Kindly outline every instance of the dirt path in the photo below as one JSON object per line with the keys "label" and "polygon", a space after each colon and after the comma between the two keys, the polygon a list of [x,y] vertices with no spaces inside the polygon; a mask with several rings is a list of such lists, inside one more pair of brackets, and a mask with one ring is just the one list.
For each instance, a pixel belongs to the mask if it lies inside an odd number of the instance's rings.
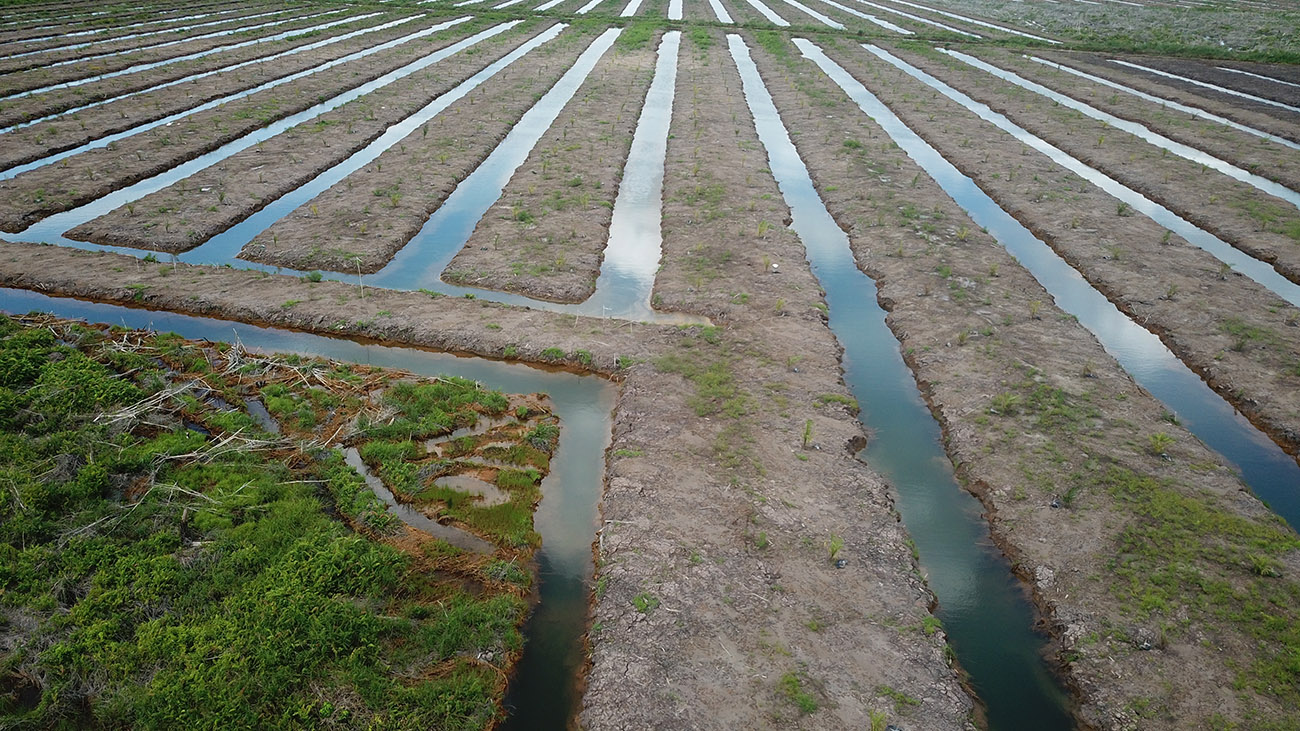
{"label": "dirt path", "polygon": [[[1201,725],[1217,713],[1231,718],[1288,718],[1287,702],[1261,690],[1231,691],[1232,683],[1272,659],[1251,633],[1258,626],[1217,615],[1195,589],[1176,583],[1159,592],[1160,606],[1142,592],[1180,560],[1217,580],[1251,584],[1258,578],[1236,560],[1249,551],[1249,539],[1188,526],[1181,517],[1163,516],[1189,541],[1175,550],[1152,539],[1155,494],[1192,512],[1228,515],[1234,531],[1259,531],[1274,536],[1279,585],[1292,592],[1300,575],[1293,550],[1296,535],[1243,489],[1231,470],[1188,432],[1164,419],[1164,408],[1131,380],[1088,332],[1051,304],[1051,298],[1001,246],[981,230],[849,100],[789,47],[790,67],[764,52],[755,55],[787,125],[802,132],[794,138],[833,214],[849,233],[860,266],[875,277],[893,329],[932,409],[944,428],[945,444],[965,486],[979,497],[992,517],[993,533],[1044,609],[1089,723],[1104,728],[1185,728]],[[830,51],[837,60],[857,59],[850,69],[896,111],[910,110],[921,94],[853,51]],[[936,117],[955,123],[959,116],[931,108]],[[1164,434],[1159,443],[1167,459],[1151,447],[1153,434]]]}
{"label": "dirt path", "polygon": [[[472,21],[341,66],[183,119],[168,127],[157,128],[123,140],[112,146],[82,153],[52,166],[33,170],[0,183],[0,230],[17,231],[46,216],[81,205],[122,187],[161,172],[283,118],[360,85],[459,40],[482,28]],[[345,107],[370,105],[369,100],[359,100]],[[147,209],[151,215],[163,216],[158,206]],[[486,42],[490,45],[504,40],[499,36]],[[421,72],[425,77],[438,72],[427,69]]]}
{"label": "dirt path", "polygon": [[[1143,215],[1121,215],[1113,198],[981,121],[970,113],[899,72],[866,61],[860,53],[841,56],[865,79],[868,71],[893,85],[868,84],[895,112],[1081,272],[1127,314],[1161,336],[1168,347],[1203,378],[1294,454],[1300,447],[1300,375],[1295,371],[1300,345],[1300,312],[1251,280],[1225,271],[1220,261],[1165,230]],[[1180,177],[1190,196],[1208,196],[1224,189],[1221,177],[1198,174]],[[1039,125],[1050,141],[1085,139],[1083,131],[1067,136],[1064,129],[1081,130],[1084,123],[1077,121],[1067,129],[1058,122]],[[916,55],[903,54],[908,61],[921,61]]]}
{"label": "dirt path", "polygon": [[[851,455],[863,434],[850,409],[817,396],[848,397],[840,378],[838,346],[814,306],[822,302],[797,240],[779,224],[762,240],[752,235],[751,223],[781,220],[788,215],[761,151],[720,33],[711,33],[708,53],[684,38],[666,181],[696,180],[715,189],[710,206],[738,217],[703,217],[694,203],[680,199],[681,181],[664,198],[664,266],[656,286],[665,306],[712,314],[726,309],[725,328],[682,330],[651,362],[631,368],[616,417],[607,473],[589,679],[581,720],[589,728],[865,728],[873,711],[906,728],[963,728],[971,706],[943,659],[941,632],[929,637],[920,630],[930,598],[911,558],[888,485]],[[846,568],[836,569],[825,548],[832,535],[844,537]],[[693,287],[697,257],[711,258],[709,287]],[[918,701],[905,715],[895,711],[891,690]],[[782,263],[780,275],[766,274],[765,251]],[[783,299],[790,316],[773,317],[774,302]],[[812,714],[800,713],[798,693],[805,696]],[[812,424],[808,447],[800,442],[806,424]]]}
{"label": "dirt path", "polygon": [[650,39],[646,45],[629,51],[616,43],[506,186],[499,202],[488,211],[461,252],[451,262],[442,276],[446,281],[525,294],[534,298],[563,302],[580,302],[591,296],[603,257],[612,210],[635,128],[655,68],[657,39]]}
{"label": "dirt path", "polygon": [[[419,30],[422,24],[418,19],[389,29],[370,33],[314,50],[305,51],[267,63],[246,67],[80,111],[72,119],[58,118],[5,133],[6,146],[0,152],[0,170],[28,162],[195,107],[203,103],[289,75],[317,67],[328,62]],[[16,113],[10,119],[22,121],[54,113],[60,106],[42,104],[40,96],[15,100],[5,108]],[[267,56],[323,40],[314,36],[297,41],[273,44],[260,50]],[[356,24],[329,29],[330,35],[340,35],[368,26],[376,26],[398,18],[381,16]],[[200,73],[205,69],[194,69],[189,73]],[[90,102],[78,100],[79,105]]]}
{"label": "dirt path", "polygon": [[[0,242],[0,285],[128,305],[291,328],[318,333],[393,342],[472,356],[550,364],[608,374],[620,373],[620,364],[648,359],[663,344],[675,336],[675,329],[512,308],[488,302],[371,288],[337,282],[311,282],[298,278],[230,268],[147,263],[130,256],[49,246]],[[554,347],[564,355],[543,354]]]}
{"label": "dirt path", "polygon": [[[379,269],[419,231],[434,210],[493,150],[525,112],[552,86],[590,43],[593,35],[571,29],[514,63],[356,173],[277,222],[245,246],[243,257],[262,262],[288,265],[300,269],[322,268],[337,271],[353,271],[359,260],[362,271],[373,272]],[[480,67],[496,56],[478,57]]]}

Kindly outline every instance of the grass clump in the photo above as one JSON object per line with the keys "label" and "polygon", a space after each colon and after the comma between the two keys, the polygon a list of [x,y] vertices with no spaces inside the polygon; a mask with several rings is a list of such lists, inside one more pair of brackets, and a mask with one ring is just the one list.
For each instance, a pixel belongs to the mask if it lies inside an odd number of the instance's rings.
{"label": "grass clump", "polygon": [[687,402],[699,417],[722,413],[731,418],[738,418],[748,412],[750,398],[739,388],[729,361],[723,358],[707,364],[686,356],[674,354],[661,357],[655,361],[656,368],[663,372],[680,374],[695,386],[695,393]]}
{"label": "grass clump", "polygon": [[819,705],[815,697],[804,689],[802,679],[795,672],[785,672],[779,680],[778,688],[781,695],[796,706],[802,714],[810,714],[818,711]]}

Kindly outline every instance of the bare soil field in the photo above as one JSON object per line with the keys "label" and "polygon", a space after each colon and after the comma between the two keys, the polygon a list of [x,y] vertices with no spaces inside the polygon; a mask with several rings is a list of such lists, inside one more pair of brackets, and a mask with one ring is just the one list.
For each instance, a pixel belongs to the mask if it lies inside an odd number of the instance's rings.
{"label": "bare soil field", "polygon": [[1177,50],[1185,54],[1221,58],[1245,57],[1251,60],[1264,60],[1272,56],[1285,59],[1285,63],[1294,63],[1297,50],[1294,37],[1285,30],[1294,27],[1300,8],[1293,3],[1176,4],[1141,2],[1142,8],[1110,2],[1082,3],[1072,0],[1058,3],[1020,2],[1013,0],[926,0],[929,6],[1051,34],[1084,46],[1110,50],[1138,49],[1156,52]]}
{"label": "bare soil field", "polygon": [[[1240,94],[1300,105],[1295,3],[1192,7],[1182,3],[836,0],[912,32],[908,36],[818,0],[762,1],[792,25],[779,27],[746,0],[723,1],[739,36],[702,0],[685,0],[682,20],[668,20],[669,0],[647,0],[625,19],[626,0],[553,6],[398,2],[112,6],[21,0],[6,6],[0,49],[46,51],[0,61],[2,95],[119,70],[110,78],[0,102],[0,167],[94,145],[0,183],[0,309],[23,290],[461,355],[476,369],[500,360],[600,376],[617,384],[588,464],[599,520],[542,549],[576,546],[581,570],[561,577],[588,599],[565,619],[569,647],[544,650],[545,689],[491,637],[470,654],[394,669],[383,682],[417,684],[434,704],[452,697],[443,679],[477,677],[493,700],[460,719],[466,727],[495,727],[516,695],[548,699],[559,728],[1148,729],[1294,727],[1300,723],[1300,511],[1300,310],[1287,287],[1300,280],[1300,210],[1283,198],[1300,189],[1296,150],[1266,135],[1300,144],[1296,114]],[[468,482],[499,484],[507,449],[539,424],[432,446],[397,441],[356,453],[354,481],[378,475],[401,507],[512,547],[497,558],[549,575],[522,545],[537,545],[501,505],[468,520],[452,493],[399,493],[407,470],[388,457],[413,454],[422,480],[463,452]],[[50,721],[31,700],[64,677],[49,656],[24,651],[81,588],[54,595],[53,615],[8,568],[0,572],[0,724]],[[1194,243],[1198,232],[1150,218],[862,46],[879,46],[1223,241],[1243,266],[1263,262],[1290,280],[1260,284]],[[614,210],[626,180],[657,180],[659,160],[629,153],[642,111],[670,111],[655,241],[620,237]],[[311,702],[285,725],[347,727],[364,719],[421,729],[344,672],[327,693],[286,670],[286,682]],[[960,61],[935,46],[967,54],[1147,129],[1252,174],[1234,178]],[[429,524],[391,542],[434,581],[461,570]],[[640,305],[606,298],[604,275],[635,240],[645,271]],[[365,599],[383,621],[420,621],[456,609],[450,592],[412,610],[386,594]],[[0,500],[3,525],[32,520],[27,498],[56,485],[35,469]],[[549,38],[417,124],[403,122],[533,38]],[[85,723],[146,723],[98,700],[75,683],[65,701]],[[678,48],[672,108],[643,109],[662,48]],[[128,68],[370,13],[374,17],[152,69]],[[1051,68],[1034,55],[1258,130],[1239,129]],[[282,77],[332,67],[111,142],[95,142]],[[162,88],[157,86],[418,14],[422,17],[379,31]],[[482,32],[477,43],[346,102],[348,91]],[[512,628],[529,608],[544,627],[553,600],[515,584]],[[314,18],[136,52],[154,43],[319,12]],[[1096,300],[1083,307],[1043,272],[1048,256]],[[576,90],[545,129],[530,113],[551,89]],[[915,417],[862,397],[877,380],[916,405]],[[0,427],[45,428],[11,417],[19,391],[0,379]],[[1188,376],[1196,395],[1157,389],[1159,363]],[[349,56],[442,22],[472,19],[362,58]],[[937,434],[892,456],[873,451],[901,433]],[[1111,63],[1122,59],[1229,89],[1237,95]],[[1086,307],[1106,307],[1137,343],[1100,327]],[[1040,246],[1032,254],[985,210],[991,205]],[[577,64],[600,35],[622,29],[593,67]],[[500,158],[523,163],[494,182],[472,174]],[[231,710],[215,696],[186,710],[211,721]],[[501,156],[512,131],[534,134],[535,146]],[[521,419],[546,416],[537,399],[510,403]],[[324,510],[332,530],[365,534],[365,527]],[[908,479],[938,469],[954,494]],[[1223,424],[1178,414],[1216,404]],[[434,267],[422,261],[428,243],[450,250]],[[884,106],[875,108],[850,95],[858,82]],[[0,556],[27,555],[22,541],[4,541]],[[320,424],[292,437],[328,442]],[[848,288],[838,266],[877,292]],[[829,214],[829,229],[808,225],[810,211]],[[126,492],[107,510],[137,509]]]}
{"label": "bare soil field", "polygon": [[[1158,97],[1189,103],[1193,106],[1248,125],[1257,129],[1294,140],[1300,133],[1293,115],[1287,115],[1281,110],[1246,99],[1170,79],[1143,73],[1111,63],[1111,59],[1130,60],[1148,65],[1160,62],[1160,57],[1072,52],[1068,53],[1046,48],[1042,53],[1047,58],[1075,66],[1088,73],[1114,81]],[[1239,64],[1261,74],[1277,74],[1270,64]],[[1219,61],[1200,61],[1179,60],[1186,66],[1201,66],[1221,65]],[[1241,80],[1233,79],[1234,87],[1247,77],[1242,76]]]}
{"label": "bare soil field", "polygon": [[[1290,279],[1300,282],[1300,211],[1294,203],[1281,200],[1240,181],[1210,178],[1200,185],[1194,183],[1206,177],[1207,168],[1199,163],[1167,152],[1098,121],[955,60],[918,55],[903,54],[908,61],[1009,117],[1016,123],[1068,153],[1260,259],[1273,263]],[[1295,189],[1300,187],[1293,151],[1274,144],[1277,153],[1246,163],[1250,168],[1268,169],[1267,177]]]}
{"label": "bare soil field", "polygon": [[[0,57],[0,73],[12,73],[37,68],[54,63],[65,63],[86,58],[86,66],[90,65],[89,58],[113,54],[128,54],[141,45],[155,45],[217,33],[224,33],[279,20],[290,20],[315,14],[289,10],[280,14],[277,7],[266,5],[253,5],[222,18],[223,22],[216,25],[200,25],[200,21],[178,24],[176,31],[156,36],[148,35],[117,40],[106,39],[89,45],[75,44],[24,44],[23,55],[6,58]],[[27,51],[45,51],[37,55],[26,55]]]}
{"label": "bare soil field", "polygon": [[[788,216],[770,174],[760,173],[763,159],[720,34],[709,34],[707,49],[687,41],[682,48],[673,118],[686,133],[671,139],[665,176],[678,184],[665,192],[664,267],[655,288],[666,308],[709,313],[728,323],[715,340],[687,332],[669,341],[650,363],[631,370],[615,424],[598,558],[604,588],[597,591],[591,670],[581,720],[589,727],[681,725],[720,728],[749,725],[809,728],[858,726],[875,713],[891,716],[888,688],[918,700],[904,722],[926,728],[960,728],[971,707],[943,665],[941,644],[920,629],[928,598],[909,558],[889,488],[852,457],[861,434],[850,409],[828,395],[847,398],[837,367],[838,347],[819,315],[817,284],[800,261],[797,239],[779,227],[761,242],[750,238],[755,226]],[[791,673],[826,711],[804,718],[780,690]],[[707,393],[698,372],[725,373],[731,385],[725,394]],[[846,537],[844,569],[827,560],[825,543],[835,535]],[[637,612],[634,599],[645,592],[662,605],[648,615]],[[767,251],[789,269],[773,275],[763,262]],[[709,202],[686,197],[699,186],[709,187]],[[806,423],[816,436],[812,444],[800,444]],[[726,702],[736,695],[750,700],[745,705]]]}
{"label": "bare soil field", "polygon": [[[1296,309],[1256,284],[1226,269],[1220,261],[1166,231],[1145,216],[1123,215],[1108,196],[1008,136],[992,130],[977,136],[955,121],[967,113],[943,98],[904,103],[904,94],[918,95],[923,87],[899,72],[873,68],[873,72],[893,83],[872,84],[872,88],[910,124],[1027,225],[1042,236],[1124,310],[1160,334],[1167,344],[1216,388],[1291,450],[1297,449],[1296,435],[1300,433],[1295,355],[1300,349]],[[1050,126],[1052,140],[1068,150],[1082,139],[1097,139],[1079,131],[1082,122],[1073,118],[1068,126]],[[1205,198],[1222,193],[1226,185],[1221,179],[1199,189]],[[1182,194],[1196,195],[1187,183],[1205,178],[1198,172],[1180,177]],[[1232,239],[1252,245],[1273,235],[1248,232]],[[990,166],[989,160],[1014,161]]]}
{"label": "bare soil field", "polygon": [[93,43],[97,45],[125,37],[153,33],[161,34],[198,23],[218,23],[223,20],[242,17],[241,9],[237,6],[216,4],[206,7],[196,6],[186,10],[175,9],[171,13],[160,12],[152,19],[95,28],[79,27],[74,25],[17,32],[0,32],[0,55],[7,56],[18,53],[30,53],[74,44]]}
{"label": "bare soil field", "polygon": [[[20,96],[0,103],[0,124],[10,125],[78,107],[84,104],[111,99],[124,94],[149,90],[160,84],[185,78],[192,75],[264,57],[303,45],[316,37],[290,38],[262,43],[134,72],[110,77],[68,88],[57,88],[38,94]],[[347,30],[353,24],[344,24],[331,29]],[[411,32],[421,24],[415,22],[407,33]],[[365,44],[354,44],[363,49]],[[392,37],[405,34],[397,32]]]}

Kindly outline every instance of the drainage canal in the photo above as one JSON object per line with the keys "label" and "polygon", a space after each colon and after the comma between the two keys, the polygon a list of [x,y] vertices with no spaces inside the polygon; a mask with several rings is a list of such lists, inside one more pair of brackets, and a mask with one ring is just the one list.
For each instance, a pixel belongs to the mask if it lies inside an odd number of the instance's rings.
{"label": "drainage canal", "polygon": [[731,16],[721,3],[720,0],[707,0],[718,22],[724,24],[735,24]]}
{"label": "drainage canal", "polygon": [[565,728],[574,720],[579,699],[578,674],[583,662],[583,644],[588,616],[588,592],[593,571],[592,548],[598,521],[598,504],[603,488],[604,451],[610,440],[616,388],[602,379],[410,348],[369,344],[240,323],[58,298],[0,287],[0,312],[46,311],[60,316],[177,333],[187,338],[234,342],[257,350],[294,353],[405,370],[424,376],[451,375],[477,380],[487,387],[513,393],[547,393],[562,429],[549,474],[542,483],[543,498],[535,514],[535,527],[543,539],[537,555],[539,599],[524,629],[526,645],[505,700],[511,715],[506,726],[536,728]]}
{"label": "drainage canal", "polygon": [[545,95],[521,117],[506,137],[480,165],[462,181],[393,260],[370,279],[378,286],[399,289],[431,288],[451,294],[459,294],[463,291],[438,282],[438,276],[468,239],[478,221],[499,198],[505,185],[580,86],[599,60],[619,36],[621,29],[612,27],[598,37]]}
{"label": "drainage canal", "polygon": [[494,26],[451,45],[433,52],[402,67],[297,113],[276,121],[223,145],[214,151],[193,158],[162,173],[117,190],[82,206],[57,214],[37,223],[20,233],[5,237],[11,240],[54,243],[86,249],[104,248],[66,238],[64,232],[190,176],[301,123],[305,122],[452,56],[482,41],[512,29],[523,21],[517,20]]}
{"label": "drainage canal", "polygon": [[1137,89],[1058,63],[1035,56],[1026,56],[1026,58],[1038,63],[1119,91],[1122,91],[1147,101],[1227,126],[1254,136],[1260,137],[1293,149],[1300,150],[1300,144],[1288,139],[1271,134],[1201,109],[1143,92]]}
{"label": "drainage canal", "polygon": [[1130,320],[1042,241],[1036,237],[904,123],[861,84],[813,44],[803,39],[794,39],[795,45],[839,86],[870,117],[969,214],[977,224],[987,229],[1053,297],[1057,306],[1076,317],[1138,383],[1168,407],[1193,434],[1240,469],[1245,483],[1292,527],[1300,527],[1300,465],[1252,425],[1180,361],[1163,344],[1156,335]]}
{"label": "drainage canal", "polygon": [[1008,118],[881,48],[864,43],[863,48],[966,108],[1095,186],[1215,257],[1294,305],[1300,306],[1300,285],[1285,278],[1272,266],[1249,255],[1179,216],[1172,211],[1071,156],[1012,122]]}
{"label": "drainage canal", "polygon": [[875,435],[865,454],[866,461],[897,488],[899,508],[939,602],[938,613],[959,660],[987,708],[990,728],[1060,729],[1074,725],[1064,692],[1049,670],[1043,654],[1048,640],[1033,631],[1034,611],[1004,556],[994,547],[978,501],[959,487],[940,441],[940,429],[923,402],[877,301],[875,283],[858,269],[847,238],[824,207],[740,36],[728,35],[729,46],[772,171],[792,213],[792,226],[805,246],[809,262],[830,306],[830,326],[843,348],[844,379],[862,407],[862,424]]}
{"label": "drainage canal", "polygon": [[448,91],[435,98],[422,108],[390,127],[366,146],[299,187],[277,199],[235,226],[209,239],[201,245],[181,255],[180,260],[189,263],[217,263],[233,261],[249,242],[287,214],[312,200],[349,175],[375,160],[384,152],[513,63],[558,36],[567,26],[563,24],[555,24],[509,52]]}
{"label": "drainage canal", "polygon": [[941,23],[925,17],[919,16],[887,6],[865,0],[855,0],[855,1],[867,6],[883,11],[895,14],[908,19],[964,36],[972,38],[983,38],[978,34]]}
{"label": "drainage canal", "polygon": [[[166,126],[192,115],[206,111],[245,97],[298,80],[352,61],[360,59],[471,20],[473,16],[463,16],[344,56],[296,73],[275,79],[245,90],[214,99],[191,108],[111,134],[73,148],[44,156],[27,163],[16,165],[0,172],[0,180],[7,180],[27,171],[43,167],[84,152],[105,147],[113,143],[161,126]],[[381,30],[413,20],[418,16],[413,16],[379,26],[364,29],[293,49],[279,54],[184,78],[98,102],[91,103],[1,129],[0,134],[66,115],[71,115],[84,109],[155,91],[175,85],[189,83],[213,74],[229,71],[254,63],[259,63],[322,47],[362,34]]]}
{"label": "drainage canal", "polygon": [[1250,172],[1210,154],[1160,135],[1140,124],[1122,119],[1024,78],[1012,72],[996,67],[970,55],[941,48],[936,50],[1010,83],[1040,95],[1056,103],[1135,136],[1147,143],[1247,184],[1264,193],[1281,199],[1300,209],[1300,194],[1281,184]]}
{"label": "drainage canal", "polygon": [[356,17],[348,17],[313,26],[295,29],[268,36],[261,37],[153,62],[137,64],[122,69],[40,87],[21,90],[0,97],[0,102],[12,99],[55,90],[71,88],[107,79],[118,77],[247,47],[313,33],[331,27],[353,22]]}
{"label": "drainage canal", "polygon": [[[502,142],[454,191],[391,262],[369,280],[375,286],[406,290],[427,289],[454,296],[470,294],[481,299],[551,311],[676,324],[709,323],[705,317],[655,311],[648,305],[660,254],[659,230],[664,153],[671,116],[680,31],[666,33],[660,47],[655,77],[633,141],[633,153],[615,205],[614,219],[628,222],[610,230],[613,262],[604,268],[594,296],[577,305],[544,302],[516,294],[446,284],[438,276],[465,243],[484,214],[499,199],[505,185],[622,31],[613,27],[596,39],[548,92],[520,120]],[[279,121],[159,175],[127,187],[78,208],[49,217],[18,234],[0,236],[6,240],[53,243],[89,250],[108,250],[143,258],[149,251],[71,240],[64,235],[68,230],[191,175],[288,128],[520,23],[516,21],[489,29],[322,104]],[[558,34],[565,26],[561,24],[548,29],[388,131],[359,152],[198,247],[178,256],[177,260],[195,264],[234,264],[266,271],[305,274],[285,268],[236,259],[244,246],[276,221],[358,169],[512,61]]]}
{"label": "drainage canal", "polygon": [[1300,88],[1300,84],[1293,82],[1280,79],[1239,69],[1219,66],[1217,70],[1243,75],[1274,83],[1293,87]]}
{"label": "drainage canal", "polygon": [[669,128],[672,115],[680,32],[670,31],[664,35],[659,48],[654,76],[637,124],[612,212],[608,241],[594,293],[578,310],[594,316],[616,311],[631,317],[652,316],[651,295],[661,256],[662,183]]}
{"label": "drainage canal", "polygon": [[845,26],[810,8],[797,0],[783,0],[786,4],[803,12],[824,25],[839,30],[844,30]]}
{"label": "drainage canal", "polygon": [[791,24],[776,13],[769,7],[760,0],[747,0],[745,1],[766,18],[770,22],[779,27],[787,27]]}
{"label": "drainage canal", "polygon": [[[252,15],[223,18],[205,22],[159,29],[73,43],[68,45],[54,46],[0,56],[0,60],[7,61],[13,59],[51,52],[67,52],[95,45],[130,40],[171,33],[177,33],[204,27],[234,22],[240,22],[285,12],[287,10],[277,10]],[[109,28],[102,28],[92,31],[23,39],[19,41],[25,45],[47,41],[105,32]],[[212,16],[216,13],[203,13],[194,15],[165,19],[171,22],[180,22],[186,20],[195,20]],[[117,26],[118,30],[147,24],[147,22]]]}
{"label": "drainage canal", "polygon": [[[148,45],[112,52],[83,56],[77,58],[58,61],[42,65],[43,69],[75,64],[81,64],[101,59],[125,56],[132,53],[154,50],[190,42],[248,32],[259,29],[335,14],[342,11],[336,10],[305,15],[234,28]],[[349,22],[352,18],[344,18],[342,22]],[[299,29],[300,33],[306,29]]]}
{"label": "drainage canal", "polygon": [[1251,101],[1279,108],[1293,112],[1300,112],[1300,108],[1274,100],[1254,95],[1158,69],[1118,59],[1111,59],[1111,63],[1145,72],[1176,81],[1184,82]]}
{"label": "drainage canal", "polygon": [[1059,46],[1059,41],[988,22],[903,0],[893,0],[895,3],[920,10],[929,12],[964,22],[1042,42]]}
{"label": "drainage canal", "polygon": [[819,0],[824,4],[829,5],[843,12],[858,18],[864,19],[889,31],[903,35],[914,35],[913,31],[884,20],[873,15],[859,11],[831,0]]}

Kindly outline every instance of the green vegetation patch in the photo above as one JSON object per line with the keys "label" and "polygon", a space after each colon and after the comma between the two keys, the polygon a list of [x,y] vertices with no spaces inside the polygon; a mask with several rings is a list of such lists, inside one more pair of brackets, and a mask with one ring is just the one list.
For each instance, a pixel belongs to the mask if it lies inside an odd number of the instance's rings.
{"label": "green vegetation patch", "polygon": [[[0,726],[55,728],[112,727],[171,728],[484,728],[500,717],[505,678],[523,642],[518,629],[526,614],[530,552],[515,547],[536,545],[531,518],[543,472],[529,462],[546,459],[558,430],[545,408],[523,407],[534,423],[515,426],[526,465],[500,471],[497,482],[512,500],[487,510],[462,499],[465,514],[489,510],[491,519],[466,517],[501,546],[494,555],[469,554],[427,536],[410,537],[328,438],[369,402],[369,391],[391,378],[381,371],[284,356],[259,356],[221,345],[44,319],[31,326],[0,317],[0,630]],[[366,441],[360,449],[368,458],[415,472],[428,453],[414,438],[505,413],[510,399],[459,378],[387,387],[378,405],[392,418],[370,426],[404,438]],[[286,430],[273,435],[245,410],[245,400],[260,400]],[[522,438],[535,430],[540,447]]]}
{"label": "green vegetation patch", "polygon": [[1228,625],[1245,636],[1257,638],[1253,660],[1238,667],[1237,688],[1277,698],[1285,705],[1293,708],[1300,704],[1300,584],[1284,576],[1283,558],[1300,549],[1300,539],[1274,514],[1252,519],[1217,509],[1209,496],[1188,495],[1187,490],[1114,466],[1100,479],[1100,484],[1122,503],[1133,517],[1120,535],[1110,567],[1117,579],[1112,585],[1115,593],[1135,615],[1164,622],[1173,632],[1192,622],[1201,627]]}

